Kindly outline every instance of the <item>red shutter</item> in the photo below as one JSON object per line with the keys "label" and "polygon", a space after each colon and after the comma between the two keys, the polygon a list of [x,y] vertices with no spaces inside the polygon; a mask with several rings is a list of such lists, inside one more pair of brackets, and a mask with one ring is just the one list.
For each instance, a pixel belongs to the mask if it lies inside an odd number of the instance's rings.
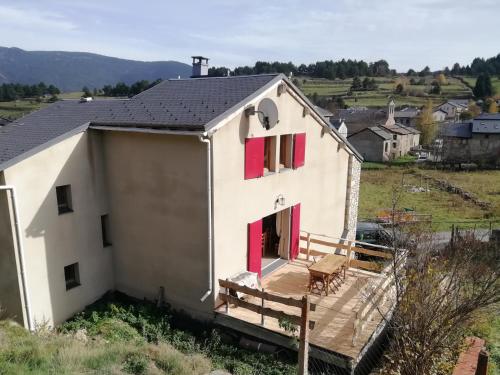
{"label": "red shutter", "polygon": [[304,133],[300,133],[298,134],[294,134],[294,141],[293,164],[293,168],[295,169],[304,165],[305,159],[305,150],[306,134]]}
{"label": "red shutter", "polygon": [[291,228],[290,256],[292,260],[297,258],[300,250],[300,203],[292,207]]}
{"label": "red shutter", "polygon": [[258,273],[259,277],[261,276],[261,272],[262,268],[261,266],[262,254],[262,219],[252,223],[248,224],[248,271]]}
{"label": "red shutter", "polygon": [[260,177],[262,177],[264,172],[264,151],[265,139],[261,137],[262,138],[249,138],[245,139],[245,179],[250,179]]}

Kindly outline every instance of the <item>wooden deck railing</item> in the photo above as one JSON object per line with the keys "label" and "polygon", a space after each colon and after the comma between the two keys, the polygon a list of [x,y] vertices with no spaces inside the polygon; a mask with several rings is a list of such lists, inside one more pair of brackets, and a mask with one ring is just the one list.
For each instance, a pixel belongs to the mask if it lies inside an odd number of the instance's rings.
{"label": "wooden deck railing", "polygon": [[[349,259],[348,263],[349,267],[381,272],[383,271],[383,264],[376,262],[364,261],[353,258],[353,253],[364,254],[370,256],[381,258],[383,260],[389,260],[393,258],[392,254],[388,252],[362,248],[352,245],[356,241],[344,240],[345,243],[338,243],[330,237],[323,235],[313,234],[305,231],[301,231],[303,235],[299,236],[301,240],[306,242],[306,247],[301,247],[301,252],[305,253],[308,261],[311,255],[326,253],[325,249],[311,246],[315,244],[336,250],[344,250],[346,255]],[[394,276],[388,271],[388,275],[383,277],[378,285],[367,293],[366,299],[358,309],[355,320],[353,324],[353,330],[352,345],[354,346],[357,338],[364,328],[366,324],[371,318],[373,313],[382,307],[394,284]],[[376,246],[379,248],[385,248],[381,246]]]}
{"label": "wooden deck railing", "polygon": [[381,264],[377,262],[364,261],[353,258],[352,254],[363,254],[384,259],[392,259],[392,255],[387,252],[380,251],[362,248],[353,245],[354,241],[345,240],[346,243],[338,243],[331,240],[325,240],[316,237],[328,238],[327,236],[319,235],[313,235],[311,232],[301,231],[305,235],[301,235],[300,239],[306,242],[306,247],[300,247],[301,252],[306,254],[306,259],[309,260],[311,255],[318,254],[323,254],[328,252],[316,247],[312,247],[311,244],[315,244],[334,249],[345,250],[345,254],[349,259],[348,267],[351,267],[380,272],[383,268]]}
{"label": "wooden deck railing", "polygon": [[[229,306],[230,304],[261,314],[261,325],[264,326],[264,317],[267,316],[280,320],[285,319],[295,325],[299,326],[299,359],[298,374],[301,375],[307,374],[309,343],[309,330],[314,328],[315,322],[309,319],[309,311],[315,311],[316,305],[310,303],[308,296],[304,295],[301,299],[290,297],[284,297],[280,295],[265,292],[265,289],[260,290],[237,284],[228,280],[219,279],[219,286],[226,289],[224,293],[219,293],[219,298],[225,303],[226,309],[226,314],[230,314]],[[288,306],[296,307],[301,311],[300,315],[290,314],[271,308],[265,306],[265,301],[270,301]],[[242,300],[230,294],[230,291],[238,292],[262,299],[260,305],[250,302]]]}

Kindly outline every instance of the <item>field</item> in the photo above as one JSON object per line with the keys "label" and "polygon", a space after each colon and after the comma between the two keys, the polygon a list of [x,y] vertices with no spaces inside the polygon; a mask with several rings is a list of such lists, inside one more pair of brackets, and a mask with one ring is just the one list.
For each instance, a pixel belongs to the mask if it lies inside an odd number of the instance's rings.
{"label": "field", "polygon": [[442,95],[429,95],[425,93],[433,79],[431,76],[425,78],[426,84],[422,85],[406,85],[407,89],[412,91],[412,95],[400,95],[394,94],[394,90],[400,81],[409,82],[406,78],[400,76],[396,76],[391,78],[383,77],[376,77],[375,80],[378,85],[378,89],[374,91],[356,91],[348,95],[353,79],[340,80],[312,79],[301,77],[298,78],[300,86],[303,91],[306,95],[312,95],[315,93],[321,97],[342,96],[346,104],[350,106],[382,107],[386,105],[389,96],[393,96],[397,106],[407,105],[416,106],[422,106],[429,98],[436,104],[451,98],[467,98],[471,96],[470,89],[456,78],[448,78],[447,84],[442,86]]}
{"label": "field", "polygon": [[[429,188],[430,192],[420,192],[416,193],[407,191],[410,186],[421,186],[420,178],[408,175],[403,176],[405,187],[401,187],[403,175],[411,170],[403,167],[386,167],[381,169],[363,169],[361,175],[359,214],[360,219],[370,219],[376,217],[381,209],[388,209],[392,207],[392,200],[395,193],[399,197],[397,207],[411,209],[419,213],[432,215],[433,229],[437,231],[443,231],[450,230],[451,225],[458,222],[462,226],[469,226],[488,227],[490,220],[497,221],[496,226],[500,226],[500,171],[452,172],[447,172],[431,170],[422,170],[421,173],[449,181],[475,194],[482,200],[492,203],[493,207],[491,210],[484,210],[457,195],[442,191],[422,181],[423,188]],[[373,163],[367,166],[374,168]]]}
{"label": "field", "polygon": [[0,116],[9,119],[14,120],[23,116],[33,111],[41,108],[48,103],[41,103],[36,101],[24,100],[19,100],[12,102],[0,102]]}
{"label": "field", "polygon": [[[491,81],[493,86],[496,90],[496,94],[499,95],[500,95],[500,77],[491,76]],[[463,79],[465,81],[472,87],[474,87],[476,82],[476,77],[464,76]]]}

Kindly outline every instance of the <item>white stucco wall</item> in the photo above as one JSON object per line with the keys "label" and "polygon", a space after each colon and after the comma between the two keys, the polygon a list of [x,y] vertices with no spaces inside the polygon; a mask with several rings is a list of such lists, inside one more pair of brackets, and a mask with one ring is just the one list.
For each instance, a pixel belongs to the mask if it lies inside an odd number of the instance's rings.
{"label": "white stucco wall", "polygon": [[[14,165],[4,171],[5,183],[16,186],[17,192],[19,216],[22,228],[26,265],[26,276],[34,321],[39,323],[46,322],[51,325],[60,323],[102,296],[105,292],[113,287],[113,274],[111,264],[111,248],[102,248],[100,215],[107,213],[107,205],[103,180],[101,139],[86,132],[71,137]],[[71,184],[73,212],[59,215],[56,197],[56,186]],[[64,267],[75,262],[79,263],[81,286],[66,291]]]}
{"label": "white stucco wall", "polygon": [[105,163],[107,184],[109,189],[111,231],[113,236],[114,270],[116,277],[116,289],[138,298],[157,299],[160,287],[165,289],[165,300],[176,309],[182,309],[201,318],[212,312],[213,304],[210,298],[203,303],[199,300],[208,289],[208,217],[206,146],[195,136],[147,134],[132,132],[109,131],[104,134]]}
{"label": "white stucco wall", "polygon": [[[247,224],[296,204],[301,203],[301,229],[340,238],[344,230],[348,176],[348,167],[349,153],[331,135],[327,134],[315,119],[310,115],[303,116],[303,108],[289,92],[277,97],[277,90],[273,89],[265,96],[274,100],[279,110],[279,123],[272,129],[268,131],[263,128],[255,115],[247,119],[243,113],[239,115],[215,133],[213,137],[214,181],[214,237],[216,258],[215,267],[215,279],[230,277],[236,273],[247,269]],[[286,170],[255,179],[244,180],[245,138],[297,133],[306,132],[306,146],[305,165],[295,170]],[[285,206],[275,206],[275,201],[279,194],[284,195],[286,202]]]}

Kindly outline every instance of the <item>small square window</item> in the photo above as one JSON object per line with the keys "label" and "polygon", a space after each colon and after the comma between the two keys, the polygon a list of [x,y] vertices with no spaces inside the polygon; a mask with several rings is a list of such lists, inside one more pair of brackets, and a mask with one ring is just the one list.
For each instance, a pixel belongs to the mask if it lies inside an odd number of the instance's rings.
{"label": "small square window", "polygon": [[397,143],[395,142],[394,141],[392,147],[395,148],[397,148]]}
{"label": "small square window", "polygon": [[81,285],[80,283],[79,268],[79,263],[75,263],[64,267],[65,280],[66,284],[66,290],[69,290]]}
{"label": "small square window", "polygon": [[73,212],[72,205],[71,189],[71,185],[64,185],[62,186],[57,186],[56,188],[56,192],[58,209],[58,213],[61,214],[67,213],[69,212]]}
{"label": "small square window", "polygon": [[109,222],[109,218],[108,215],[102,215],[101,218],[101,223],[102,237],[103,247],[111,246],[112,244],[110,240]]}
{"label": "small square window", "polygon": [[279,165],[280,169],[288,168],[292,168],[292,142],[293,138],[291,134],[287,134],[285,135],[281,135],[280,138],[280,154]]}
{"label": "small square window", "polygon": [[395,140],[397,140],[397,136],[395,133],[393,136],[394,141]]}

